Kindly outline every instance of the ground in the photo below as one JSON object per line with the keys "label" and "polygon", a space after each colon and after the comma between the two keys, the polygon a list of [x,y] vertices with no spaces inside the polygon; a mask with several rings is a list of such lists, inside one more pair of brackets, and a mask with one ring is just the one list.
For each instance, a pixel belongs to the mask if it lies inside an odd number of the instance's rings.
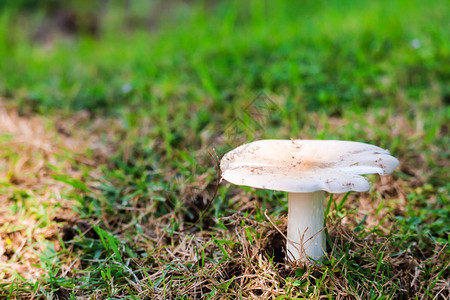
{"label": "ground", "polygon": [[[303,298],[356,299],[448,299],[450,293],[449,133],[449,27],[446,1],[379,1],[375,2],[331,1],[276,2],[172,1],[161,3],[141,1],[117,3],[76,0],[58,4],[49,0],[38,5],[26,0],[0,3],[0,294],[1,298],[98,299],[219,299],[252,298],[283,299]],[[312,267],[285,261],[285,244],[287,205],[285,193],[235,186],[220,181],[219,160],[226,151],[249,141],[266,138],[289,139],[335,139],[367,142],[389,150],[401,163],[391,176],[368,175],[373,187],[369,192],[328,196],[326,216],[328,249],[325,258]]]}

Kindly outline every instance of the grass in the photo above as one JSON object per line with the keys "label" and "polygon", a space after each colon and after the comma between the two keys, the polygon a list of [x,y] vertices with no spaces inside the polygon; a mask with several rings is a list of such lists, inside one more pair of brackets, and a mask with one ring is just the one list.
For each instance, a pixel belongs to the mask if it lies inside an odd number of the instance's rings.
{"label": "grass", "polygon": [[[387,1],[365,2],[342,1],[264,2],[259,1],[149,3],[134,0],[126,10],[117,2],[98,8],[84,0],[48,6],[49,0],[37,5],[24,1],[0,5],[0,253],[0,296],[6,298],[179,299],[268,298],[445,299],[449,297],[450,230],[448,125],[450,120],[448,80],[449,34],[445,1]],[[287,204],[284,193],[251,189],[221,183],[213,199],[217,184],[216,154],[219,158],[229,149],[247,141],[264,138],[340,139],[367,142],[390,150],[400,161],[400,166],[391,177],[368,176],[372,183],[371,192],[329,196],[327,215],[328,249],[324,260],[312,268],[284,261]],[[72,23],[64,21],[70,11]]]}

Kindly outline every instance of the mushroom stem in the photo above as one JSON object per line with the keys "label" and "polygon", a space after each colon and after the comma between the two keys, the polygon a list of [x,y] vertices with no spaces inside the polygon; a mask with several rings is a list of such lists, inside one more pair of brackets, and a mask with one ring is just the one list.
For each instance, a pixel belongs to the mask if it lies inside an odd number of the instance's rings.
{"label": "mushroom stem", "polygon": [[325,193],[321,191],[309,193],[289,193],[288,198],[288,203],[287,254],[288,260],[293,261],[300,259],[303,262],[308,262],[308,257],[318,259],[322,257],[326,248],[326,244],[325,235],[323,231],[324,223],[324,205]]}

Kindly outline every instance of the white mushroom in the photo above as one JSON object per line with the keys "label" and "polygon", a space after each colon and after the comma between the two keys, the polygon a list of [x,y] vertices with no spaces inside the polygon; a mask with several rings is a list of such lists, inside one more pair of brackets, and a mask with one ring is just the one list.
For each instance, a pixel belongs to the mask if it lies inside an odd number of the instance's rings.
{"label": "white mushroom", "polygon": [[357,142],[330,140],[261,140],[240,146],[224,155],[221,161],[222,178],[233,184],[280,191],[288,192],[288,214],[287,253],[289,261],[300,259],[306,263],[308,256],[316,260],[322,257],[326,247],[323,231],[324,221],[324,205],[325,191],[331,193],[344,193],[350,191],[364,192],[369,190],[370,183],[362,174],[372,174],[389,175],[398,165],[398,160],[390,155],[388,151],[372,145]]}

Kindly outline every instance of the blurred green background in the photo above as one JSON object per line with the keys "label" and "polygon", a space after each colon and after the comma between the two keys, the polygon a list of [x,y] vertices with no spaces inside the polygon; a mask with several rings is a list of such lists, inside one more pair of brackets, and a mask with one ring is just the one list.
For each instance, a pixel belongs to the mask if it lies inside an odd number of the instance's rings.
{"label": "blurred green background", "polygon": [[332,114],[340,114],[343,110],[363,108],[370,106],[395,106],[399,91],[412,103],[416,102],[432,89],[448,103],[449,92],[447,60],[449,47],[448,3],[444,1],[237,1],[66,1],[48,0],[38,1],[2,1],[0,5],[0,95],[26,103],[28,108],[45,113],[59,107],[65,110],[84,109],[97,113],[119,113],[124,110],[144,111],[152,116],[151,108],[159,102],[185,102],[194,107],[188,114],[191,118],[225,119],[239,103],[250,101],[259,91],[264,90],[282,97],[282,105],[295,115],[300,116],[311,110],[324,110]]}

